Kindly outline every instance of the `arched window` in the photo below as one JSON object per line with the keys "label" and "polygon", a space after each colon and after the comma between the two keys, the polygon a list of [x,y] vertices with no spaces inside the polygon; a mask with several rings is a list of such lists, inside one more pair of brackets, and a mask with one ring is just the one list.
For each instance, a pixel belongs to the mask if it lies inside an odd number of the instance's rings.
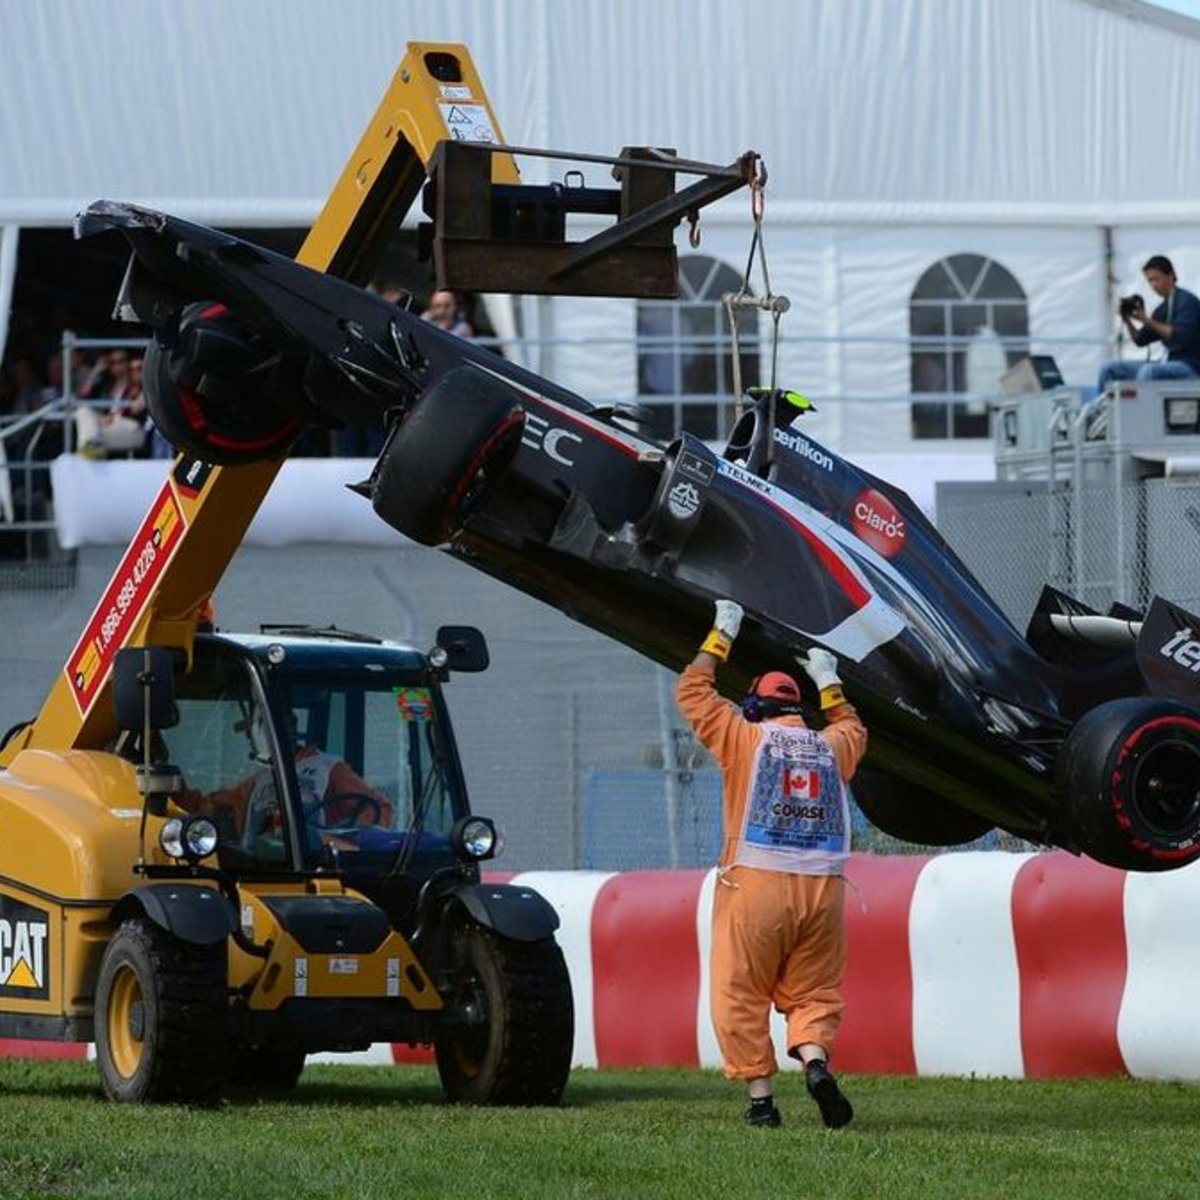
{"label": "arched window", "polygon": [[[679,262],[680,295],[677,301],[640,301],[637,311],[639,393],[652,416],[650,433],[667,441],[684,429],[706,440],[723,440],[732,425],[732,344],[722,295],[737,291],[742,279],[734,269],[719,260],[701,255],[686,255]],[[737,317],[743,388],[760,383],[756,312],[743,310]]]}
{"label": "arched window", "polygon": [[[970,393],[996,394],[1000,374],[1028,353],[1028,313],[1025,293],[1014,276],[1000,264],[982,255],[964,253],[947,257],[923,272],[910,297],[912,431],[914,439],[988,437],[989,421],[986,400],[968,398]],[[946,400],[935,399],[938,393],[950,393]]]}

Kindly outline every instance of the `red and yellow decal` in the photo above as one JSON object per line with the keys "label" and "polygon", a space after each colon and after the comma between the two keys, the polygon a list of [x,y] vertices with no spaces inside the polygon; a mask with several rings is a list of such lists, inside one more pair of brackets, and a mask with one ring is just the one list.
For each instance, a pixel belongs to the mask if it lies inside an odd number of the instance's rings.
{"label": "red and yellow decal", "polygon": [[64,669],[74,698],[82,716],[86,716],[109,675],[116,652],[123,646],[136,622],[143,612],[161,576],[181,541],[187,526],[186,518],[168,479],[127,550]]}

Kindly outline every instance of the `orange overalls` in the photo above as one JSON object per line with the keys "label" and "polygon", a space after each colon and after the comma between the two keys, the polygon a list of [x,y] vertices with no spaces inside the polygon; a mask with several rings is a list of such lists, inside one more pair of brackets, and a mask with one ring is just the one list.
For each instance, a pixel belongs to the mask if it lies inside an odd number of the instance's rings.
{"label": "orange overalls", "polygon": [[[764,738],[787,739],[786,730],[806,729],[799,716],[781,717],[756,725],[716,692],[714,666],[692,664],[681,675],[677,693],[679,709],[723,770],[723,846],[714,904],[711,973],[712,1016],[728,1079],[756,1079],[773,1075],[778,1067],[769,1031],[770,1004],[786,1016],[789,1054],[802,1044],[815,1043],[831,1053],[843,1006],[841,988],[845,965],[842,856],[836,847],[794,857],[785,872],[745,863],[756,856],[748,834],[747,809],[752,787],[774,786],[762,766]],[[850,704],[841,704],[827,711],[828,726],[817,734],[832,754],[829,770],[848,783],[865,751],[868,733]]]}

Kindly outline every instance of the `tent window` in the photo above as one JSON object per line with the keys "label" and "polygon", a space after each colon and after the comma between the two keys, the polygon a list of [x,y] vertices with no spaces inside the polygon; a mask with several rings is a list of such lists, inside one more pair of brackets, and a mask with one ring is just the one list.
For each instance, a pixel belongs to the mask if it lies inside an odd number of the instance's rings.
{"label": "tent window", "polygon": [[910,297],[912,433],[916,439],[987,437],[990,431],[986,397],[998,392],[998,375],[1028,353],[1028,311],[1025,293],[1014,276],[1004,266],[979,254],[955,254],[931,266],[919,279]]}
{"label": "tent window", "polygon": [[[674,438],[684,429],[705,440],[723,440],[733,421],[731,341],[722,296],[739,288],[741,276],[728,264],[703,255],[686,255],[679,260],[679,300],[639,302],[637,312],[639,394],[652,417],[648,432],[665,441]],[[738,317],[743,387],[756,386],[759,381],[759,349],[755,313],[743,311]]]}

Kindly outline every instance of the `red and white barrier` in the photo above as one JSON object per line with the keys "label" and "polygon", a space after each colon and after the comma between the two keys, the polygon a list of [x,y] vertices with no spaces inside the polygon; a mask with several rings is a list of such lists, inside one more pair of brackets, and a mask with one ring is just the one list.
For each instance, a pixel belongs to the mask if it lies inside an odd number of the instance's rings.
{"label": "red and white barrier", "polygon": [[[1200,865],[1156,876],[1127,874],[1061,853],[1030,855],[972,852],[926,857],[856,855],[849,864],[846,906],[851,956],[846,982],[847,1010],[835,1057],[839,1070],[864,1073],[1029,1077],[1111,1075],[1200,1080],[1200,920]],[[715,871],[537,872],[491,877],[535,888],[553,904],[563,921],[558,935],[571,975],[576,1015],[574,1061],[577,1066],[719,1066],[720,1058],[709,1015],[707,964]],[[0,1040],[0,1055],[84,1057],[86,1047]],[[360,1055],[328,1056],[339,1061],[388,1062],[428,1057],[381,1044]],[[773,1023],[781,1066],[787,1064],[781,1018]]]}

